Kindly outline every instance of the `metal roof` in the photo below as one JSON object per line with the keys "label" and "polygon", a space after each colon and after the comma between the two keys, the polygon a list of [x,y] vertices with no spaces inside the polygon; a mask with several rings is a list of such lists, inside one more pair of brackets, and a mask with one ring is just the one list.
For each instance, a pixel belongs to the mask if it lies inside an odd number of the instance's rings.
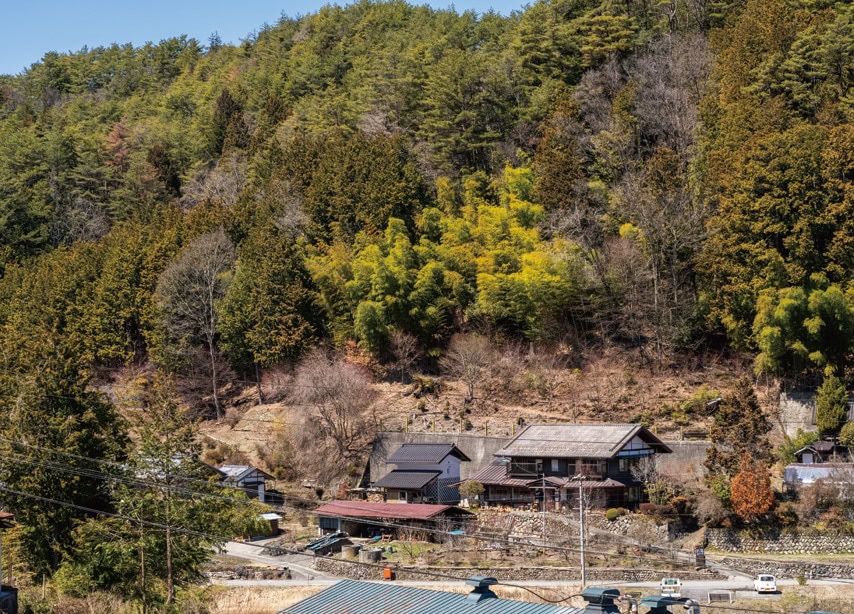
{"label": "metal roof", "polygon": [[253,472],[257,472],[268,479],[273,479],[272,476],[260,469],[247,465],[224,465],[218,468],[218,471],[225,475],[226,479],[231,479],[239,481]]}
{"label": "metal roof", "polygon": [[385,462],[394,464],[421,463],[438,464],[449,455],[453,455],[463,461],[468,461],[472,460],[456,446],[452,443],[426,444],[414,444],[404,443]]}
{"label": "metal roof", "polygon": [[389,503],[362,501],[354,501],[336,500],[323,505],[314,510],[315,514],[336,517],[365,518],[378,518],[417,519],[426,520],[437,516],[451,513],[453,515],[471,515],[471,513],[452,505]]}
{"label": "metal roof", "polygon": [[642,425],[632,424],[548,424],[548,425],[529,425],[494,455],[498,456],[554,458],[574,458],[605,459],[616,457],[623,448],[636,436],[660,452],[672,452],[669,448]]}
{"label": "metal roof", "polygon": [[809,485],[821,479],[828,479],[832,481],[850,481],[854,476],[854,463],[830,463],[800,464],[796,463],[785,466],[783,480],[785,484],[792,486]]}
{"label": "metal roof", "polygon": [[394,470],[373,484],[374,487],[386,488],[409,489],[421,489],[441,475],[440,471],[416,471]]}
{"label": "metal roof", "polygon": [[334,585],[280,611],[279,614],[582,614],[582,609],[565,606],[531,603],[495,598],[482,599],[478,601],[470,600],[467,594],[453,593],[395,585],[386,583],[343,580]]}

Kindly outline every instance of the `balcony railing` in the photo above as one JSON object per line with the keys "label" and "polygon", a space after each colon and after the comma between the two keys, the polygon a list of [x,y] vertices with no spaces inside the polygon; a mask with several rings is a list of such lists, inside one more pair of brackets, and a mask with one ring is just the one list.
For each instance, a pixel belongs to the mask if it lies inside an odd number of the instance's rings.
{"label": "balcony railing", "polygon": [[511,462],[508,466],[508,475],[512,477],[516,477],[534,479],[542,475],[542,466],[535,463],[517,462]]}

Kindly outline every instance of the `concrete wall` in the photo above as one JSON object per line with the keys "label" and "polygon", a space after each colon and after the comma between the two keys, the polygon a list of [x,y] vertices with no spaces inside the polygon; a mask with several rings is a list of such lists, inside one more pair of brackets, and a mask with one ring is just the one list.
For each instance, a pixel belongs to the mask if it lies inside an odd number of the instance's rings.
{"label": "concrete wall", "polygon": [[815,431],[816,427],[814,423],[815,399],[815,392],[782,392],[780,396],[780,410],[787,436],[795,436],[799,428],[805,431]]}
{"label": "concrete wall", "polygon": [[470,458],[472,462],[462,462],[460,466],[460,479],[464,480],[494,460],[493,453],[500,449],[509,440],[505,437],[488,437],[463,434],[431,433],[380,432],[374,440],[370,457],[370,482],[378,480],[396,467],[386,463],[386,459],[404,443],[418,443],[422,444],[441,443],[453,443]]}
{"label": "concrete wall", "polygon": [[673,454],[659,454],[659,462],[661,470],[666,476],[680,476],[682,482],[694,479],[702,480],[704,468],[703,464],[706,458],[707,451],[711,444],[707,441],[665,441],[664,443],[673,450]]}

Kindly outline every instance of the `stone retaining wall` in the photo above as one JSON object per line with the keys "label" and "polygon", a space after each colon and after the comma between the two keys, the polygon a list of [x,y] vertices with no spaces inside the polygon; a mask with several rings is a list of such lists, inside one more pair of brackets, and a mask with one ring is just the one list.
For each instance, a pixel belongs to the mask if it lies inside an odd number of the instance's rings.
{"label": "stone retaining wall", "polygon": [[778,561],[735,559],[727,557],[720,561],[724,566],[739,570],[752,575],[757,575],[761,573],[769,573],[779,578],[795,578],[802,576],[807,579],[814,578],[842,578],[847,579],[854,578],[854,565]]}
{"label": "stone retaining wall", "polygon": [[[502,580],[574,580],[580,577],[579,569],[575,567],[457,567],[398,566],[391,565],[398,580],[424,580],[437,579],[420,572],[431,572],[463,579],[478,575],[498,578]],[[594,568],[586,570],[588,582],[604,581],[631,582],[656,581],[668,575],[675,574],[683,580],[704,580],[721,578],[713,572],[671,572],[664,570],[638,569],[618,569],[598,570]],[[319,571],[337,576],[360,580],[373,580],[382,579],[382,568],[346,562],[328,557],[318,557],[314,563],[314,568]]]}
{"label": "stone retaining wall", "polygon": [[803,533],[777,533],[764,535],[757,538],[745,536],[733,529],[706,529],[706,537],[709,546],[726,552],[762,552],[782,554],[835,553],[854,553],[854,536],[848,535],[819,535]]}

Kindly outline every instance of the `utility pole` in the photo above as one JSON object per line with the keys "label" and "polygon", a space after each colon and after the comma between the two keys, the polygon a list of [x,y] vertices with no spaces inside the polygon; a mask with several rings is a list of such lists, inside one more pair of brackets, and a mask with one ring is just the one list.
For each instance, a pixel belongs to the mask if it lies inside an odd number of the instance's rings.
{"label": "utility pole", "polygon": [[545,475],[545,471],[543,467],[542,478],[542,537],[544,547],[546,542],[546,523],[547,519],[546,512],[546,496]]}
{"label": "utility pole", "polygon": [[579,508],[580,530],[579,536],[580,542],[580,561],[581,583],[581,587],[583,590],[586,586],[585,544],[585,526],[584,522],[585,518],[584,509],[584,497],[583,482],[584,476],[580,475],[576,475],[579,485]]}

